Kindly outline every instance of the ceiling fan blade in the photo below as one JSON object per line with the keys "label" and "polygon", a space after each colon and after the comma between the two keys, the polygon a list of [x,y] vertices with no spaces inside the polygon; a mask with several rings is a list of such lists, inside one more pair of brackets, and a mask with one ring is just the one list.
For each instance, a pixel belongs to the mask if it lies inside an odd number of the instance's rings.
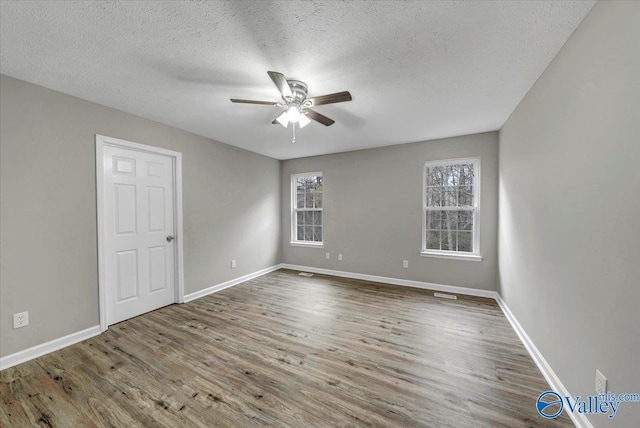
{"label": "ceiling fan blade", "polygon": [[256,104],[263,105],[270,105],[274,106],[277,105],[277,102],[265,101],[248,100],[240,99],[235,99],[231,98],[230,101],[236,103]]}
{"label": "ceiling fan blade", "polygon": [[271,71],[267,71],[268,74],[280,92],[284,99],[289,99],[293,98],[293,94],[285,77],[282,73]]}
{"label": "ceiling fan blade", "polygon": [[306,113],[306,114],[308,118],[316,121],[326,126],[330,126],[335,123],[335,121],[313,110],[307,108]]}
{"label": "ceiling fan blade", "polygon": [[346,91],[315,97],[307,98],[306,101],[311,101],[311,106],[315,106],[342,102],[351,101],[352,99],[350,92]]}

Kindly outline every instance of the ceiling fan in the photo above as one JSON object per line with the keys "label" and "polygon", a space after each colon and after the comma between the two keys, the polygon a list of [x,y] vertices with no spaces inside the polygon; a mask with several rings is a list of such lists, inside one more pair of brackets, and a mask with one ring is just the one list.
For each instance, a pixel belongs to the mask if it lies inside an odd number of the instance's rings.
{"label": "ceiling fan", "polygon": [[268,74],[281,94],[283,102],[260,101],[239,99],[231,98],[231,102],[238,103],[268,105],[287,108],[271,123],[275,124],[278,123],[287,128],[289,123],[293,123],[294,139],[295,143],[295,124],[298,123],[299,127],[302,128],[314,120],[326,126],[331,126],[335,121],[315,111],[311,107],[328,104],[350,101],[352,100],[351,94],[347,91],[315,97],[307,97],[308,87],[305,83],[297,80],[289,80],[281,73],[268,70]]}

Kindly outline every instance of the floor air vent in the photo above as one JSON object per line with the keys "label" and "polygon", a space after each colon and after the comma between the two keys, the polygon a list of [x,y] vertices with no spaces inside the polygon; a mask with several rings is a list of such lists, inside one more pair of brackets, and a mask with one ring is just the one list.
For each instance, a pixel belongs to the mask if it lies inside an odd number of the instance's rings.
{"label": "floor air vent", "polygon": [[314,274],[306,272],[301,272],[300,271],[299,276],[308,277],[312,277]]}
{"label": "floor air vent", "polygon": [[457,296],[455,295],[442,293],[434,292],[434,296],[436,297],[448,299],[457,300]]}

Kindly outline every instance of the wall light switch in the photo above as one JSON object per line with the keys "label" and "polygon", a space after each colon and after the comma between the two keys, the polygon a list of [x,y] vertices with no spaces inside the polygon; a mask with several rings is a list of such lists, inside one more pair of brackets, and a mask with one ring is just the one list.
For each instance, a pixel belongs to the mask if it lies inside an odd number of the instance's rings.
{"label": "wall light switch", "polygon": [[341,253],[339,253],[338,256],[338,260],[341,261],[343,260],[343,257]]}
{"label": "wall light switch", "polygon": [[403,268],[408,268],[408,260],[403,260]]}
{"label": "wall light switch", "polygon": [[237,263],[235,259],[233,260],[231,260],[231,267],[232,269],[237,267]]}
{"label": "wall light switch", "polygon": [[326,257],[327,260],[331,259],[330,258],[330,254],[331,253],[327,252],[325,257]]}

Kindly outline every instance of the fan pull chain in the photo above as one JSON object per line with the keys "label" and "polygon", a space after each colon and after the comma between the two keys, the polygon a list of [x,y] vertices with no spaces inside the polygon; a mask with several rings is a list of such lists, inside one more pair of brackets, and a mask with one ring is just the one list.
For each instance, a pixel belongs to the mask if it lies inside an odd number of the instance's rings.
{"label": "fan pull chain", "polygon": [[292,123],[293,127],[292,125],[293,133],[292,144],[295,144],[295,135],[296,123]]}

